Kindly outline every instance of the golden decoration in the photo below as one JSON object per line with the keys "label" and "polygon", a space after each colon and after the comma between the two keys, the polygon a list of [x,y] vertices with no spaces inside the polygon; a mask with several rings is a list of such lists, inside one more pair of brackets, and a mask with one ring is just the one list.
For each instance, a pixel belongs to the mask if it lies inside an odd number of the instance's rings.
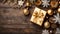
{"label": "golden decoration", "polygon": [[58,8],[58,12],[60,13],[60,8]]}
{"label": "golden decoration", "polygon": [[41,0],[37,0],[37,1],[33,3],[38,6],[41,5],[42,1],[41,3]]}
{"label": "golden decoration", "polygon": [[60,0],[59,3],[60,5]]}
{"label": "golden decoration", "polygon": [[30,21],[39,25],[42,26],[44,18],[45,18],[46,13],[47,12],[36,7],[35,8],[35,9],[31,18]]}
{"label": "golden decoration", "polygon": [[52,8],[57,8],[58,6],[58,1],[51,1],[51,3],[50,3]]}
{"label": "golden decoration", "polygon": [[46,12],[50,15],[53,15],[53,11],[50,9]]}
{"label": "golden decoration", "polygon": [[24,15],[28,15],[29,13],[28,9],[24,9],[23,11]]}
{"label": "golden decoration", "polygon": [[30,0],[26,0],[26,6],[31,6],[31,5],[29,1]]}
{"label": "golden decoration", "polygon": [[50,24],[47,20],[44,24],[45,29],[46,28],[49,28],[50,26]]}
{"label": "golden decoration", "polygon": [[26,6],[29,6],[30,5],[29,2],[26,2]]}

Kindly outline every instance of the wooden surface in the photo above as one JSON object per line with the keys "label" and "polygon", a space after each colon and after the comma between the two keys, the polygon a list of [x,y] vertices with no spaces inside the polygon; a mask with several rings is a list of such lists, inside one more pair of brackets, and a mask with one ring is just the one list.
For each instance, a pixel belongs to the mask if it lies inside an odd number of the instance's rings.
{"label": "wooden surface", "polygon": [[31,15],[32,13],[33,11],[31,9],[30,13],[31,13],[29,16],[26,16],[24,15],[22,10],[24,9],[13,8],[15,7],[19,7],[17,5],[15,6],[16,5],[13,6],[7,5],[0,3],[0,34],[41,34],[42,30],[42,28],[39,28],[41,27],[37,25],[30,22]]}
{"label": "wooden surface", "polygon": [[[0,0],[0,34],[42,34],[42,32],[43,28],[35,24],[30,22],[31,14],[32,16],[33,10],[35,8],[30,8],[29,10],[30,14],[27,16],[26,17],[23,13],[23,8],[19,8],[19,5],[18,7],[17,2],[15,3],[16,2],[12,3],[9,3],[9,4],[5,2],[2,2],[2,0]],[[45,10],[50,9],[48,8],[44,9],[46,8],[43,9]],[[44,8],[40,8],[42,9]]]}

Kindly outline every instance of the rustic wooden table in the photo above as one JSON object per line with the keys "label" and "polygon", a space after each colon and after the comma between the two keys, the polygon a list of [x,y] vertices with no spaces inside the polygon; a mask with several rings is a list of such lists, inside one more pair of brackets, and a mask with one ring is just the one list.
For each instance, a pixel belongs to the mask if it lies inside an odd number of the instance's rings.
{"label": "rustic wooden table", "polygon": [[13,6],[5,5],[1,3],[0,4],[0,33],[3,34],[26,34],[24,33],[28,34],[32,33],[30,34],[41,34],[42,30],[42,28],[39,28],[41,27],[37,25],[30,22],[31,15],[32,13],[34,11],[30,11],[31,13],[29,16],[26,16],[24,15],[22,10],[24,9],[13,8],[18,6]]}
{"label": "rustic wooden table", "polygon": [[[39,26],[35,24],[30,22],[31,14],[32,16],[33,10],[35,8],[31,8],[30,10],[30,14],[27,16],[26,17],[23,13],[23,9],[21,8],[20,10],[19,7],[16,3],[16,5],[13,4],[13,6],[11,2],[10,6],[8,3],[4,4],[6,3],[1,3],[2,0],[0,0],[0,34],[42,34],[42,30],[44,29]],[[46,10],[45,7],[44,9]],[[48,9],[48,8],[47,7],[47,9]]]}

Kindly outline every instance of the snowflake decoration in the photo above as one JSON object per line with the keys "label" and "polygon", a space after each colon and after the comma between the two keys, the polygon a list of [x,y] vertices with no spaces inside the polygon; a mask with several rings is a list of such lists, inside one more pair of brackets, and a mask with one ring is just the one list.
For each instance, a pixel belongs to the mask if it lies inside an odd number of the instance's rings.
{"label": "snowflake decoration", "polygon": [[60,29],[58,27],[55,34],[60,34]]}
{"label": "snowflake decoration", "polygon": [[42,0],[43,4],[42,2],[43,7],[48,7],[50,0]]}
{"label": "snowflake decoration", "polygon": [[54,15],[55,19],[54,17],[53,21],[54,19],[56,24],[58,22],[60,25],[60,17],[58,12],[57,15]]}
{"label": "snowflake decoration", "polygon": [[42,34],[49,34],[48,30],[43,30]]}
{"label": "snowflake decoration", "polygon": [[20,7],[23,6],[24,1],[20,0],[19,2],[18,0],[18,4]]}

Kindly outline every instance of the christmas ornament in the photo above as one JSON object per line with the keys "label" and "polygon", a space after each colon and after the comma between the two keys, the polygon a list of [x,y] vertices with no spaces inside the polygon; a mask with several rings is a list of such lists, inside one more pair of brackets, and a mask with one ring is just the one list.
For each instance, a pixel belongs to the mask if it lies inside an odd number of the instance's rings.
{"label": "christmas ornament", "polygon": [[50,17],[49,20],[50,23],[54,23],[55,21],[54,19],[53,21],[54,17]]}
{"label": "christmas ornament", "polygon": [[48,30],[44,29],[46,30],[43,30],[42,34],[49,34]]}
{"label": "christmas ornament", "polygon": [[58,6],[58,1],[51,1],[50,5],[51,5],[52,8],[57,8]]}
{"label": "christmas ornament", "polygon": [[24,14],[24,15],[28,15],[29,13],[28,8],[27,8],[23,10]]}
{"label": "christmas ornament", "polygon": [[37,0],[33,3],[38,6],[41,5],[42,1],[41,3],[41,0]]}
{"label": "christmas ornament", "polygon": [[42,26],[46,13],[47,12],[36,7],[35,8],[35,9],[31,18],[30,21],[39,25]]}
{"label": "christmas ornament", "polygon": [[25,5],[27,7],[31,6],[31,2],[30,4],[29,0],[26,0]]}
{"label": "christmas ornament", "polygon": [[51,24],[51,28],[56,28],[58,26],[55,24]]}
{"label": "christmas ornament", "polygon": [[18,3],[18,4],[20,7],[23,6],[24,2],[25,1],[19,0]]}
{"label": "christmas ornament", "polygon": [[57,15],[54,15],[55,20],[54,18],[53,21],[54,19],[56,24],[58,22],[60,25],[60,16],[58,12]]}
{"label": "christmas ornament", "polygon": [[58,8],[58,12],[60,13],[60,8]]}
{"label": "christmas ornament", "polygon": [[50,9],[46,12],[50,15],[53,15],[53,11]]}
{"label": "christmas ornament", "polygon": [[43,7],[48,7],[49,5],[50,0],[42,0],[42,3]]}
{"label": "christmas ornament", "polygon": [[46,28],[49,28],[50,26],[50,24],[47,20],[44,24],[45,29]]}
{"label": "christmas ornament", "polygon": [[30,3],[28,2],[26,2],[26,6],[30,6]]}

